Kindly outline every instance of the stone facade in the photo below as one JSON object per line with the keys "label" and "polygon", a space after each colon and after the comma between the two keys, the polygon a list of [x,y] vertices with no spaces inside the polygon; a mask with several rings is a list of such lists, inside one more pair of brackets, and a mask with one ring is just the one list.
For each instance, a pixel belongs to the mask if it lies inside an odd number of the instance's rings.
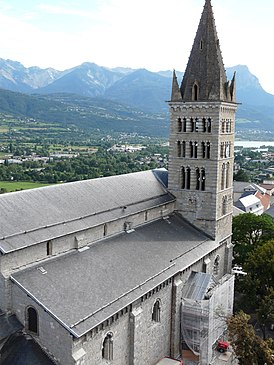
{"label": "stone facade", "polygon": [[[221,102],[170,102],[171,122],[170,127],[169,178],[169,189],[177,198],[177,208],[185,218],[214,238],[221,240],[230,236],[231,230],[233,199],[232,193],[233,177],[234,142],[235,114],[235,105]],[[190,171],[190,177],[187,176]]]}
{"label": "stone facade", "polygon": [[235,97],[235,74],[231,83],[227,80],[223,62],[212,9],[211,2],[206,1],[186,70],[180,89],[174,70],[170,108],[169,190],[177,197],[177,209],[186,219],[215,239],[222,240],[229,237],[231,233],[233,198],[232,190],[233,178],[234,142],[236,102]]}
{"label": "stone facade", "polygon": [[[17,286],[13,284],[12,291],[12,307],[19,320],[27,327],[26,309],[30,307],[35,308],[38,314],[38,334],[29,332],[42,347],[60,364],[74,365],[103,365],[109,362],[102,358],[103,341],[109,332],[113,337],[113,359],[110,363],[115,365],[131,365],[154,364],[164,356],[180,357],[180,316],[182,293],[182,289],[192,271],[214,273],[214,263],[219,256],[218,269],[215,273],[216,279],[220,279],[227,271],[227,247],[225,243],[205,257],[201,258],[194,264],[156,287],[122,310],[116,313],[110,318],[79,338],[74,338],[51,314],[44,309]],[[158,300],[160,304],[160,320],[155,322],[152,318],[153,308]]]}
{"label": "stone facade", "polygon": [[[65,218],[59,223],[58,202],[51,201],[51,210],[44,217],[45,221],[32,225],[36,217],[31,218],[27,228],[17,232],[7,218],[11,230],[0,241],[0,309],[7,314],[14,313],[24,326],[24,331],[34,338],[55,363],[62,365],[154,365],[164,356],[179,357],[182,349],[181,324],[182,291],[193,271],[212,275],[213,281],[220,280],[231,271],[232,253],[231,239],[233,150],[235,122],[235,79],[229,84],[226,79],[210,1],[206,0],[204,9],[185,76],[180,89],[174,72],[170,105],[170,118],[169,185],[164,187],[164,182],[146,172],[97,181],[92,186],[91,182],[53,188],[36,194],[28,211],[30,216],[35,208],[36,200],[61,195]],[[118,251],[112,252],[110,245],[120,245],[119,255],[123,258],[124,267],[108,270],[109,276],[104,278],[112,295],[103,300],[105,283],[101,277],[94,279],[96,272],[81,266],[84,261],[78,254],[90,250],[88,265],[97,258],[102,275],[108,268],[103,265],[111,265]],[[75,299],[74,292],[59,297],[60,282],[56,283],[54,275],[43,267],[55,270],[64,281],[81,285],[80,295]],[[75,271],[65,278],[58,270],[64,262],[68,262],[71,257],[79,261]],[[61,311],[66,295],[70,295],[74,300],[71,304],[69,316]],[[82,206],[77,206],[77,215],[67,204],[69,198],[82,201]],[[140,244],[146,244],[141,256],[132,257]],[[116,192],[107,209],[108,202],[105,196],[113,188]],[[130,267],[126,267],[129,262],[140,267],[132,278]],[[10,195],[11,205],[19,209],[14,202],[20,203],[19,195]],[[127,290],[118,285],[123,278],[123,284],[134,283]],[[153,259],[155,263],[160,256],[159,266],[149,271]],[[96,299],[99,306],[93,310],[89,308]],[[84,193],[89,195],[89,204],[81,198]],[[164,237],[169,227],[174,227],[168,238]],[[47,283],[48,288],[37,286],[37,282]],[[99,208],[89,209],[94,200]],[[118,276],[116,283],[112,277],[114,270]],[[87,293],[87,302],[83,302],[81,296]],[[143,265],[147,254],[151,260]],[[134,202],[125,200],[129,195]],[[126,251],[130,243],[133,250]],[[56,222],[50,220],[54,214]],[[62,320],[56,313],[64,315]],[[142,280],[135,279],[142,274]],[[93,280],[92,286],[87,285]]]}

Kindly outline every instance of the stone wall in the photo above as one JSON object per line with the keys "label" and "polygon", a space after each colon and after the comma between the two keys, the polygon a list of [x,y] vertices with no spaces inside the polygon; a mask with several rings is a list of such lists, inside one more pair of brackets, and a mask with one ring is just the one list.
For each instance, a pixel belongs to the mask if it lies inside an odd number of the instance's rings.
{"label": "stone wall", "polygon": [[[67,330],[48,313],[31,298],[16,285],[13,283],[12,290],[12,301],[13,311],[19,320],[25,327],[26,332],[29,332],[45,351],[55,358],[61,365],[74,365],[75,363],[72,357],[72,337]],[[31,307],[35,308],[38,314],[38,334],[31,333],[27,329],[27,307]]]}
{"label": "stone wall", "polygon": [[[12,309],[22,324],[26,326],[26,312],[28,307],[32,306],[37,310],[39,319],[39,330],[38,335],[33,335],[37,342],[58,360],[61,365],[105,365],[110,363],[102,357],[102,351],[104,339],[108,334],[112,334],[113,344],[113,359],[110,364],[117,365],[153,365],[160,359],[165,356],[177,357],[181,352],[180,337],[180,317],[182,290],[192,271],[205,271],[209,273],[214,273],[217,279],[221,278],[227,271],[230,251],[229,242],[223,241],[220,246],[205,257],[201,258],[190,267],[179,272],[173,277],[165,281],[127,307],[122,309],[111,317],[78,339],[74,337],[54,318],[13,282],[12,287]],[[158,301],[160,305],[160,321],[153,320],[152,316],[154,305]],[[218,271],[214,266],[218,257]]]}
{"label": "stone wall", "polygon": [[83,247],[106,237],[123,232],[125,228],[125,222],[130,222],[132,227],[135,228],[143,224],[160,218],[164,215],[172,213],[174,209],[174,203],[166,203],[131,215],[130,212],[122,214],[120,218],[111,220],[87,229],[71,233],[64,236],[52,238],[51,241],[52,251],[50,255],[47,254],[47,242],[41,242],[6,254],[1,256],[1,272],[6,275],[28,265],[66,252],[75,249]]}
{"label": "stone wall", "polygon": [[[177,197],[177,208],[184,218],[214,238],[223,239],[231,232],[231,226],[216,223],[218,219],[222,219],[224,215],[232,213],[232,196],[233,172],[235,115],[236,105],[218,102],[190,102],[186,103],[170,102],[170,109],[169,189]],[[182,169],[190,169],[191,173],[190,186],[182,182]],[[197,179],[197,171],[205,171],[205,180],[201,176]],[[204,183],[204,191],[201,187],[202,179]],[[200,181],[200,187],[197,188],[197,180]],[[207,156],[207,147],[210,152]],[[222,182],[225,178],[224,187]],[[225,169],[225,176],[222,170]]]}

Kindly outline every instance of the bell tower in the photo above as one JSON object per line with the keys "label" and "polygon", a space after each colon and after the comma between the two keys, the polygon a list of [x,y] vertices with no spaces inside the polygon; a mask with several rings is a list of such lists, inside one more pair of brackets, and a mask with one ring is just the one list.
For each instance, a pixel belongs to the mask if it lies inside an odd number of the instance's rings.
{"label": "bell tower", "polygon": [[183,80],[180,87],[174,70],[173,76],[171,100],[169,104],[170,109],[169,168],[169,190],[177,197],[177,211],[192,224],[206,233],[211,237],[220,241],[230,237],[231,233],[233,198],[233,173],[235,114],[237,107],[235,93],[235,74],[231,82],[227,80],[210,0],[206,0]]}

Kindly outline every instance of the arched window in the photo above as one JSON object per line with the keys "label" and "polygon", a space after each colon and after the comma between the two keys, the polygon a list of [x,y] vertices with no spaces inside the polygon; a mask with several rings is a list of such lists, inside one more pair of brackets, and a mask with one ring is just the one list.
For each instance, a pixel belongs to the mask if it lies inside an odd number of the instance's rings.
{"label": "arched window", "polygon": [[207,125],[208,132],[211,133],[212,127],[212,123],[211,118],[208,118]]}
{"label": "arched window", "polygon": [[177,141],[177,157],[181,157],[181,142],[179,141]]}
{"label": "arched window", "polygon": [[36,309],[32,307],[28,307],[27,310],[27,314],[26,312],[27,318],[27,329],[31,332],[38,334],[38,315]]}
{"label": "arched window", "polygon": [[226,215],[227,213],[227,207],[228,201],[227,196],[224,196],[222,202],[222,215]]}
{"label": "arched window", "polygon": [[191,169],[188,167],[186,170],[186,189],[190,190],[188,189],[190,189],[191,181]]}
{"label": "arched window", "polygon": [[197,158],[198,156],[198,142],[194,142],[194,158]]}
{"label": "arched window", "polygon": [[160,322],[160,314],[161,310],[160,306],[160,302],[158,299],[154,304],[152,314],[152,320],[156,322]]}
{"label": "arched window", "polygon": [[230,187],[229,186],[229,182],[230,174],[229,175],[230,171],[229,172],[230,168],[230,165],[228,161],[226,168],[226,188]]}
{"label": "arched window", "polygon": [[182,132],[182,123],[181,118],[178,118],[178,125],[177,123],[178,128],[178,132]]}
{"label": "arched window", "polygon": [[225,150],[224,142],[221,142],[220,149],[220,157],[223,158],[224,156],[224,148]]}
{"label": "arched window", "polygon": [[144,220],[147,221],[148,219],[148,211],[145,211],[144,216]]}
{"label": "arched window", "polygon": [[194,154],[194,146],[192,140],[191,142],[190,140],[189,145],[190,158],[193,158]]}
{"label": "arched window", "polygon": [[195,122],[193,118],[190,118],[191,132],[194,132],[195,128]]}
{"label": "arched window", "polygon": [[201,179],[201,190],[204,191],[205,191],[205,181],[206,179],[205,174],[205,170],[203,169],[201,169],[200,177]]}
{"label": "arched window", "polygon": [[184,140],[181,145],[181,157],[185,157],[186,153],[186,143]]}
{"label": "arched window", "polygon": [[207,159],[210,159],[210,142],[207,142]]}
{"label": "arched window", "polygon": [[183,118],[183,132],[186,132],[186,127],[187,123],[186,118]]}
{"label": "arched window", "polygon": [[218,275],[219,271],[220,261],[220,257],[221,256],[217,255],[214,262],[213,271],[213,275],[216,275],[214,276]]}
{"label": "arched window", "polygon": [[202,118],[202,120],[203,132],[206,132],[206,118]]}
{"label": "arched window", "polygon": [[195,131],[198,132],[199,132],[199,118],[195,118]]}
{"label": "arched window", "polygon": [[47,256],[52,255],[52,241],[48,241],[47,244]]}
{"label": "arched window", "polygon": [[222,120],[222,133],[225,133],[225,120]]}
{"label": "arched window", "polygon": [[222,191],[225,187],[225,181],[226,169],[226,165],[224,164],[222,164],[221,180],[221,189]]}
{"label": "arched window", "polygon": [[185,169],[183,166],[181,169],[181,178],[180,176],[181,180],[181,189],[185,189],[186,179],[185,173]]}
{"label": "arched window", "polygon": [[107,224],[104,224],[103,227],[103,236],[105,237],[107,234]]}
{"label": "arched window", "polygon": [[202,157],[205,158],[206,156],[206,147],[205,142],[201,142],[202,153]]}
{"label": "arched window", "polygon": [[197,83],[195,82],[192,89],[192,100],[194,101],[198,101],[199,97],[199,87]]}
{"label": "arched window", "polygon": [[106,359],[107,360],[113,360],[113,335],[112,333],[108,333],[105,338],[103,343],[102,352],[102,358]]}
{"label": "arched window", "polygon": [[200,172],[199,168],[196,168],[196,190],[200,190],[200,180],[201,180],[200,176]]}

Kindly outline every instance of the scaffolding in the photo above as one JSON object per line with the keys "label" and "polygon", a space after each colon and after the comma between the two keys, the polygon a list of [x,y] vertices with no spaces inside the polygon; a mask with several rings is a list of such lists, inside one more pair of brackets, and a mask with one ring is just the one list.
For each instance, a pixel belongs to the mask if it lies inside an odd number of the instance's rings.
{"label": "scaffolding", "polygon": [[205,273],[192,272],[183,290],[181,325],[182,340],[193,353],[199,357],[199,365],[209,365],[213,356],[213,347],[217,340],[223,336],[226,329],[226,318],[233,313],[234,276],[230,275],[225,275],[218,283],[213,276]]}

